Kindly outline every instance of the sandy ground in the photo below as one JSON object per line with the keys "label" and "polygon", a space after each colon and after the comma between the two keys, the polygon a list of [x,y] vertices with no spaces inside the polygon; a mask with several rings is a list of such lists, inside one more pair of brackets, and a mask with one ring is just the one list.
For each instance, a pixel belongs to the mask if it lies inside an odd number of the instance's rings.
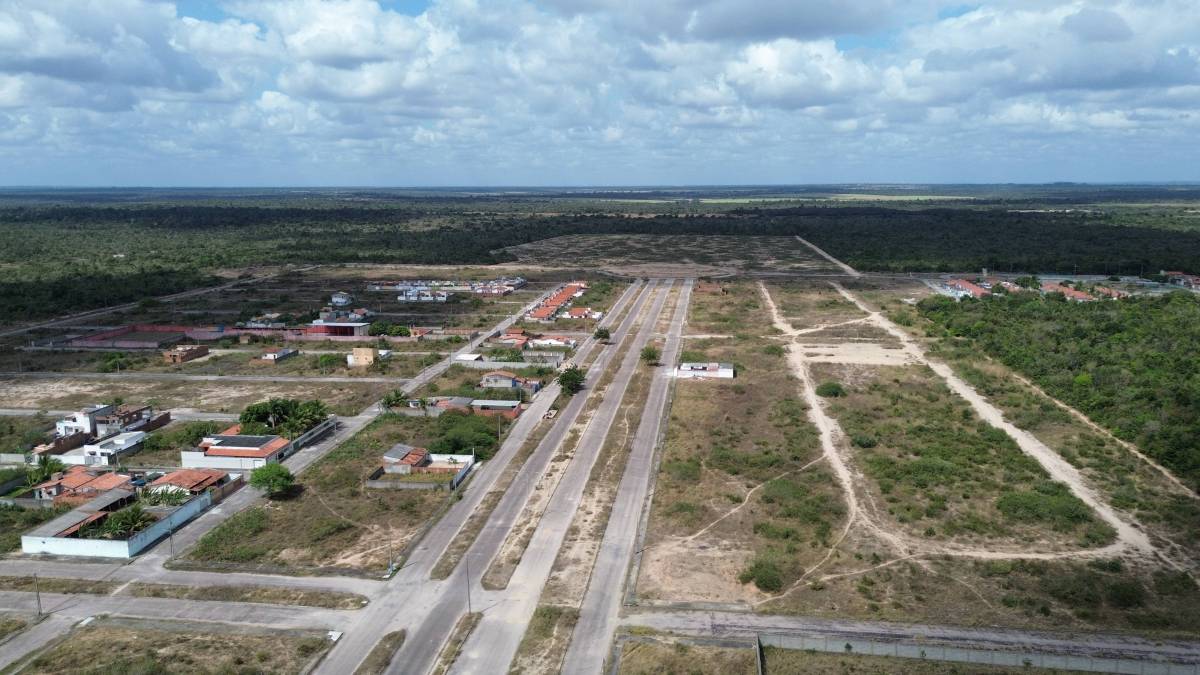
{"label": "sandy ground", "polygon": [[708,539],[703,541],[690,539],[668,539],[645,550],[641,563],[641,580],[639,584],[639,597],[648,600],[670,600],[677,601],[754,604],[768,597],[752,584],[741,584],[737,578],[755,555],[736,542]]}
{"label": "sandy ground", "polygon": [[911,365],[919,363],[912,354],[900,348],[874,343],[845,342],[838,344],[820,344],[798,343],[791,348],[804,362],[874,365],[882,366],[893,365]]}

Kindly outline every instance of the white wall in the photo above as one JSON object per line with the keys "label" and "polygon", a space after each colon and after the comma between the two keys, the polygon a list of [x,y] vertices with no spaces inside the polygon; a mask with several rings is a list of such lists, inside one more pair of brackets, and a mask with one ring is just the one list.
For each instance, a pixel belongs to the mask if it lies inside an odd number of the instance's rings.
{"label": "white wall", "polygon": [[181,467],[186,468],[212,468],[226,470],[232,470],[249,471],[260,467],[266,464],[265,460],[258,458],[225,457],[209,456],[202,452],[186,451],[181,451]]}

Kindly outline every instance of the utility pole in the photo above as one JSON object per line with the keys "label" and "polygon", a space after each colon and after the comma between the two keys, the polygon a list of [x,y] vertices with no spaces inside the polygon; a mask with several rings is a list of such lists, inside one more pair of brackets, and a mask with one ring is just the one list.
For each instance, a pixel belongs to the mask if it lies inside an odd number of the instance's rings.
{"label": "utility pole", "polygon": [[37,618],[40,619],[42,615],[42,607],[40,597],[40,588],[36,572],[33,576],[33,580],[35,589],[35,593],[37,612]]}
{"label": "utility pole", "polygon": [[470,589],[470,583],[469,556],[464,555],[463,562],[464,562],[466,577],[466,593],[468,605],[468,614],[473,613]]}

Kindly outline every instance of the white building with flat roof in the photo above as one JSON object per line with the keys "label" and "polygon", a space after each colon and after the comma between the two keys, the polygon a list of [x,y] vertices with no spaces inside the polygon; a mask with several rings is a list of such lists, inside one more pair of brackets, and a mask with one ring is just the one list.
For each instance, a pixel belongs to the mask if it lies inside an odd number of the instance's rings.
{"label": "white building with flat roof", "polygon": [[735,377],[735,369],[733,364],[725,363],[711,362],[707,363],[681,363],[677,370],[677,377],[687,379],[703,378],[720,379],[731,379]]}

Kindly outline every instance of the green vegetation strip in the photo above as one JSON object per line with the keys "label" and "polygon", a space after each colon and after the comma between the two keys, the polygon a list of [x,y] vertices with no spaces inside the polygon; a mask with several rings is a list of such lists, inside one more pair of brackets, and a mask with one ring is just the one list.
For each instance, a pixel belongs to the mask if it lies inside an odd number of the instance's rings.
{"label": "green vegetation strip", "polygon": [[406,638],[406,631],[400,630],[386,634],[372,649],[364,660],[355,671],[354,675],[380,675],[385,672],[393,657],[403,644]]}
{"label": "green vegetation strip", "polygon": [[140,583],[132,583],[126,590],[129,594],[139,597],[169,598],[189,600],[238,602],[306,606],[333,609],[360,609],[368,603],[367,597],[356,594],[331,591],[259,586],[194,586]]}

